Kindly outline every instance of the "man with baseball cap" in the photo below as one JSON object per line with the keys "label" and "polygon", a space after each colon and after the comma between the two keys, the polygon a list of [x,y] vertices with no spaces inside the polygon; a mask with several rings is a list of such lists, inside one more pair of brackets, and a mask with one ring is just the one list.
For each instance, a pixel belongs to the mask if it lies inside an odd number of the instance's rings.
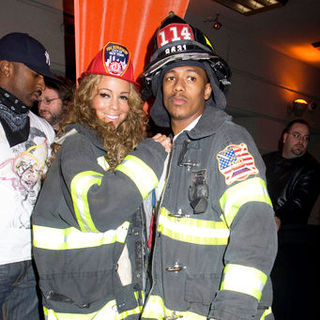
{"label": "man with baseball cap", "polygon": [[171,127],[174,136],[172,149],[156,191],[157,200],[156,227],[153,250],[151,290],[145,302],[142,319],[190,319],[197,320],[274,319],[271,310],[272,295],[269,275],[276,255],[276,230],[271,202],[266,189],[264,164],[252,138],[246,130],[232,122],[231,118],[224,110],[226,106],[225,87],[230,84],[230,71],[226,62],[217,55],[210,42],[201,31],[188,24],[178,16],[170,14],[162,23],[155,37],[155,50],[144,72],[147,88],[156,97],[150,115],[158,127]]}
{"label": "man with baseball cap", "polygon": [[45,87],[45,78],[55,78],[50,69],[50,60],[48,52],[41,43],[27,34],[18,32],[7,34],[0,39],[0,198],[1,206],[0,241],[0,319],[40,319],[36,287],[36,283],[31,256],[31,234],[30,217],[40,188],[42,175],[47,169],[46,163],[55,132],[46,121],[31,112],[30,108],[40,97]]}

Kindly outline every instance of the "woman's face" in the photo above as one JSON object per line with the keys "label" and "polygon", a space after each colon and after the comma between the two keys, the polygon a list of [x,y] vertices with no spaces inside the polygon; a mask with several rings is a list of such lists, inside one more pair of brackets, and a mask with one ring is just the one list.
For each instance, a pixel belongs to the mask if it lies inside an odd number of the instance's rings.
{"label": "woman's face", "polygon": [[127,116],[130,109],[128,104],[128,100],[130,92],[130,85],[127,81],[117,78],[109,76],[103,76],[99,84],[98,84],[96,93],[92,101],[92,105],[96,112],[98,118],[103,121],[107,123],[112,122],[116,128],[125,120]]}

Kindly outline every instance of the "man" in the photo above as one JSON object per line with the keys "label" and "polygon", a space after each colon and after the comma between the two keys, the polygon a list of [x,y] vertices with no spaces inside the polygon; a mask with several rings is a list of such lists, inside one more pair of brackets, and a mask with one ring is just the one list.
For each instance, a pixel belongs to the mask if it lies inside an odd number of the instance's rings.
{"label": "man", "polygon": [[276,231],[273,211],[264,180],[265,167],[253,140],[245,129],[233,123],[224,111],[226,103],[222,88],[229,83],[230,74],[227,64],[216,54],[207,38],[197,29],[188,24],[182,19],[171,13],[163,22],[156,35],[156,49],[144,73],[146,82],[156,99],[151,109],[151,116],[158,127],[171,127],[174,135],[172,152],[167,161],[167,167],[159,183],[166,186],[162,190],[158,187],[156,192],[159,208],[157,212],[152,264],[152,286],[144,307],[142,319],[215,319],[222,320],[245,319],[273,319],[271,308],[272,294],[269,276],[276,254]]}
{"label": "man", "polygon": [[282,146],[280,151],[273,152],[268,154],[263,157],[267,168],[266,174],[268,185],[268,190],[274,207],[277,224],[280,228],[287,225],[306,225],[311,211],[319,193],[320,187],[319,183],[320,179],[319,164],[307,151],[310,139],[310,129],[308,123],[302,119],[296,119],[289,123],[285,129],[281,137],[281,142]]}
{"label": "man", "polygon": [[46,87],[38,104],[38,112],[40,116],[48,121],[56,132],[58,131],[60,122],[64,113],[68,111],[68,108],[71,101],[73,90],[73,83],[68,79],[61,76],[56,76],[60,81],[46,80]]}
{"label": "man", "polygon": [[54,137],[54,131],[48,123],[31,112],[29,108],[39,99],[45,87],[45,78],[54,78],[50,71],[50,61],[48,52],[37,40],[24,33],[10,33],[0,39],[0,195],[1,209],[0,244],[0,319],[20,319],[39,319],[38,302],[36,292],[36,282],[31,260],[31,235],[30,218],[40,187],[42,174],[46,171],[46,162],[52,141]]}
{"label": "man", "polygon": [[[318,162],[307,151],[310,139],[310,126],[304,119],[297,119],[290,122],[282,133],[280,143],[280,151],[273,152],[265,155],[264,159],[266,166],[267,187],[273,204],[278,230],[278,244],[279,248],[276,260],[271,275],[274,291],[274,297],[273,308],[276,319],[286,320],[305,319],[318,319],[317,294],[313,294],[318,290],[319,276],[319,259],[313,258],[318,250],[319,236],[319,227],[307,225],[310,214],[320,190],[320,170]],[[305,278],[306,273],[312,281]]]}

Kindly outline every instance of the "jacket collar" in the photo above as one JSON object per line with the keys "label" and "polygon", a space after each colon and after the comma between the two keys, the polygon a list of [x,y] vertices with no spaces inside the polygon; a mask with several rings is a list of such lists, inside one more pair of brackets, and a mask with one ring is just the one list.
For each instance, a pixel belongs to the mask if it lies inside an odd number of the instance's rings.
{"label": "jacket collar", "polygon": [[211,105],[208,102],[203,113],[196,126],[192,130],[187,133],[190,139],[197,139],[201,138],[215,134],[222,124],[227,120],[231,120],[232,117],[225,112],[225,111]]}
{"label": "jacket collar", "polygon": [[71,124],[66,127],[66,134],[73,129],[75,129],[78,133],[83,135],[87,137],[91,142],[99,148],[103,150],[105,150],[103,142],[103,139],[99,136],[97,135],[96,131],[88,127],[78,123],[73,123],[75,124]]}

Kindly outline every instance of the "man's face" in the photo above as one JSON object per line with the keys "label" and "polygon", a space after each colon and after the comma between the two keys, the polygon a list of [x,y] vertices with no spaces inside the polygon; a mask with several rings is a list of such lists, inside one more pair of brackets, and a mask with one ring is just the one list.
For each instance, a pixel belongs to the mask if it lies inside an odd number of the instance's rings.
{"label": "man's face", "polygon": [[210,96],[212,90],[207,78],[205,71],[201,68],[196,66],[184,66],[180,67],[177,67],[170,70],[164,75],[163,82],[163,99],[164,105],[170,115],[171,119],[172,128],[175,134],[176,134],[182,130],[203,113],[205,106],[205,102]]}
{"label": "man's face", "polygon": [[35,101],[37,101],[45,87],[45,84],[43,76],[35,72],[22,63],[14,62],[10,62],[11,67],[10,76],[7,83],[6,88],[7,91],[14,95],[26,105],[26,106],[31,107]]}
{"label": "man's face", "polygon": [[43,92],[40,100],[39,101],[38,107],[39,115],[43,118],[45,119],[53,126],[57,125],[61,118],[61,116],[63,112],[63,104],[60,98],[59,97],[58,93],[55,89],[49,88],[47,87]]}
{"label": "man's face", "polygon": [[283,137],[283,143],[282,156],[287,159],[299,157],[303,156],[306,153],[309,142],[310,137],[310,133],[308,127],[305,125],[300,123],[296,123],[290,128],[289,132],[284,134]]}

